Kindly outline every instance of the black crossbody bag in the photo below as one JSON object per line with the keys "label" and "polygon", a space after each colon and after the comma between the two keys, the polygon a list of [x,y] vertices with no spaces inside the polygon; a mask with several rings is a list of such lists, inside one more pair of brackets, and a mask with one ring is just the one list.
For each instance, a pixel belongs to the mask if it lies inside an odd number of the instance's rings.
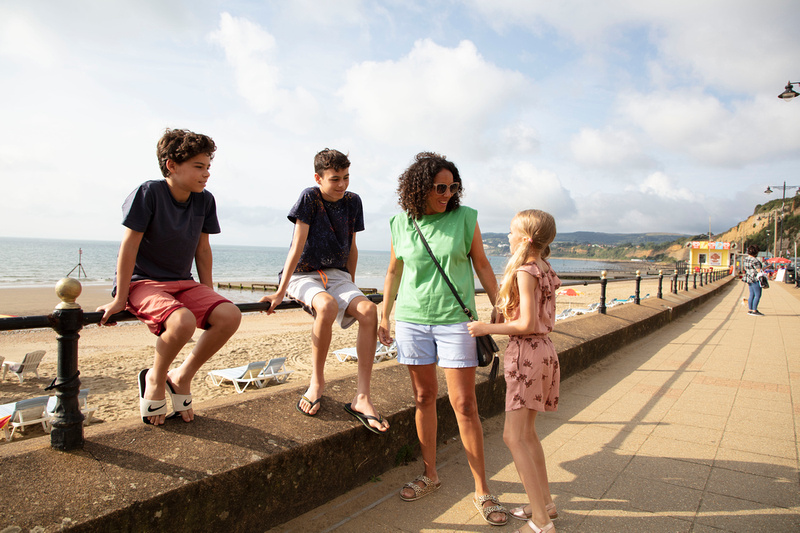
{"label": "black crossbody bag", "polygon": [[[476,342],[478,365],[482,367],[492,365],[489,376],[489,380],[495,380],[497,375],[499,363],[499,359],[496,355],[499,349],[491,335],[486,335],[475,337]],[[476,320],[468,306],[466,306],[433,253],[414,218],[410,217],[413,224],[422,242],[438,270],[455,297],[460,307],[465,313],[471,322]]]}

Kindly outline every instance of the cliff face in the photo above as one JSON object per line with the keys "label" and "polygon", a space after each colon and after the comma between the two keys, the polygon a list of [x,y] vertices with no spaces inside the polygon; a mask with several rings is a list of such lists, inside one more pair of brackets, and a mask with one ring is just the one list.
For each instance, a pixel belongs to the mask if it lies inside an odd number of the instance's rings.
{"label": "cliff face", "polygon": [[[737,243],[737,251],[742,251],[742,247],[749,237],[763,230],[768,227],[771,232],[775,232],[775,219],[773,210],[754,214],[719,236],[717,240]],[[792,198],[787,198],[784,212],[786,216],[793,216],[800,215],[800,202],[796,196]]]}

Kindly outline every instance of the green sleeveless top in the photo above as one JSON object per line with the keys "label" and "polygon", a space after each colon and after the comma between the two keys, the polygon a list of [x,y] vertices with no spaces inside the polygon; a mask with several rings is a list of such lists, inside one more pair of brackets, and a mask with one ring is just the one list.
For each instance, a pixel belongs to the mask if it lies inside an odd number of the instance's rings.
{"label": "green sleeveless top", "polygon": [[[407,214],[401,213],[391,218],[390,223],[393,246],[396,258],[404,263],[395,309],[395,320],[430,325],[441,325],[465,322],[469,320],[463,311],[430,257]],[[476,317],[474,274],[469,254],[477,222],[477,210],[462,206],[452,211],[423,216],[417,222],[430,247],[462,299]]]}

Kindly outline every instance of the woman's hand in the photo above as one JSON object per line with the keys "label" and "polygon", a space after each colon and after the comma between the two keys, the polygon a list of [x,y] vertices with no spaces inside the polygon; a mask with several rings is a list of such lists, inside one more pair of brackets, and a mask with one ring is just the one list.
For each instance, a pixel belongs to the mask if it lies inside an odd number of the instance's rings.
{"label": "woman's hand", "polygon": [[488,325],[482,322],[477,321],[473,321],[468,324],[468,329],[471,336],[474,337],[485,335],[489,333],[488,329]]}

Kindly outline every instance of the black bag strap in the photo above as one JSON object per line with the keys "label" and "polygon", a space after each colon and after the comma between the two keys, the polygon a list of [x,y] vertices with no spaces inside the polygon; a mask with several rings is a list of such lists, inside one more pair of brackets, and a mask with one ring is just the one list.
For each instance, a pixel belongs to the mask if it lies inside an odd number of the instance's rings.
{"label": "black bag strap", "polygon": [[414,218],[410,216],[410,218],[423,244],[443,278],[457,300],[461,308],[472,322],[476,320],[471,311],[464,303],[460,297],[457,291],[451,282],[437,259],[433,253]]}

